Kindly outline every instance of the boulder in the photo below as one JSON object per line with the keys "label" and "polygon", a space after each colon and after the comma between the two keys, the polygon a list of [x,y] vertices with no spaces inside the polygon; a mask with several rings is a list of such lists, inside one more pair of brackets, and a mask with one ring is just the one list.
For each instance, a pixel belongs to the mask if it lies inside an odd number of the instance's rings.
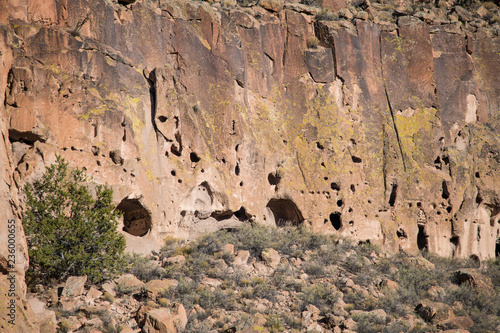
{"label": "boulder", "polygon": [[185,263],[186,259],[184,255],[175,255],[177,256],[170,257],[163,259],[163,266],[172,265],[181,265]]}
{"label": "boulder", "polygon": [[454,277],[456,283],[460,285],[462,284],[466,284],[480,292],[495,293],[494,287],[492,282],[490,278],[482,274],[474,268],[470,268],[468,269],[461,269],[455,272]]}
{"label": "boulder", "polygon": [[167,291],[171,288],[175,288],[178,284],[177,280],[171,279],[159,280],[155,279],[157,280],[152,280],[146,283],[142,288],[144,295],[148,298],[154,300],[156,300],[159,295],[163,292]]}
{"label": "boulder", "polygon": [[74,297],[79,296],[83,294],[85,290],[85,284],[87,280],[87,276],[72,276],[67,279],[65,285],[61,294],[61,297]]}
{"label": "boulder", "polygon": [[187,315],[183,305],[176,302],[171,309],[162,308],[149,310],[145,315],[144,324],[142,328],[143,332],[154,333],[174,333],[183,332],[184,329],[187,323]]}
{"label": "boulder", "polygon": [[466,316],[461,316],[453,318],[452,318],[445,321],[437,325],[438,328],[443,330],[460,329],[466,330],[467,329],[471,328],[474,324],[473,320],[470,317]]}
{"label": "boulder", "polygon": [[250,256],[250,252],[246,250],[240,250],[237,255],[234,259],[233,264],[235,266],[239,266],[246,265]]}
{"label": "boulder", "polygon": [[93,303],[94,300],[102,296],[104,294],[92,285],[91,287],[87,293],[85,299],[87,303]]}
{"label": "boulder", "polygon": [[126,274],[121,276],[116,280],[117,284],[117,290],[125,294],[135,293],[139,292],[144,285],[144,283],[138,279],[132,274]]}
{"label": "boulder", "polygon": [[116,295],[116,289],[115,291],[116,286],[117,286],[115,282],[110,280],[111,281],[108,281],[101,286],[101,289],[105,292],[109,293],[111,296],[115,297]]}
{"label": "boulder", "polygon": [[450,306],[446,304],[437,302],[432,302],[425,300],[417,305],[415,309],[416,313],[426,321],[430,323],[435,324],[440,323],[455,317],[454,313]]}
{"label": "boulder", "polygon": [[269,248],[262,251],[261,256],[262,260],[269,266],[275,270],[278,266],[280,263],[281,257],[277,251],[271,248]]}
{"label": "boulder", "polygon": [[57,329],[57,321],[56,317],[55,312],[48,309],[45,303],[34,296],[28,298],[28,301],[33,311],[40,326],[40,333],[56,333]]}

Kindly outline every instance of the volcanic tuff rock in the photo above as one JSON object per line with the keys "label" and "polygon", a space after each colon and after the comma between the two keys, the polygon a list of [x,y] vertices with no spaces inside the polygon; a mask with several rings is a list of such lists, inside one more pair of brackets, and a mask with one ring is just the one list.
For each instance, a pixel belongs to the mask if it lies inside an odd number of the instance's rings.
{"label": "volcanic tuff rock", "polygon": [[[500,48],[498,23],[485,21],[498,13],[496,8],[468,11],[450,2],[440,2],[439,8],[410,11],[411,3],[402,2],[395,11],[370,2],[329,16],[305,5],[262,1],[262,6],[242,7],[214,2],[168,1],[0,0],[0,124],[1,130],[0,165],[5,172],[0,187],[0,211],[6,212],[1,222],[0,239],[7,240],[7,219],[19,219],[19,188],[36,177],[60,154],[74,166],[84,167],[95,183],[109,183],[114,189],[116,205],[124,213],[123,228],[130,250],[147,252],[158,248],[166,235],[191,239],[202,233],[251,221],[267,224],[304,224],[318,232],[337,233],[362,241],[376,242],[393,251],[400,249],[413,253],[422,248],[446,256],[490,258],[499,253],[500,178],[496,177],[500,164],[499,136]],[[27,258],[21,223],[17,223],[17,281],[22,281]],[[340,1],[322,1],[325,6],[336,10],[348,3]],[[0,254],[7,257],[6,248],[2,247]]]}

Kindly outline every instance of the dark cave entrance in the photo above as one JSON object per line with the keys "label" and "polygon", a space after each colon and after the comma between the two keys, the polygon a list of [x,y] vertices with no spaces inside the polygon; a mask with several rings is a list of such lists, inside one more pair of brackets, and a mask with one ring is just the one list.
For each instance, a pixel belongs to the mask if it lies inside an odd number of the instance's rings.
{"label": "dark cave entrance", "polygon": [[422,251],[428,251],[428,237],[429,237],[425,229],[425,225],[418,225],[417,244],[419,250]]}
{"label": "dark cave entrance", "polygon": [[495,249],[495,256],[497,259],[500,255],[500,237],[498,240],[497,238]]}
{"label": "dark cave entrance", "polygon": [[342,226],[341,213],[337,212],[330,214],[329,218],[332,225],[335,229],[335,230],[339,230]]}
{"label": "dark cave entrance", "polygon": [[292,200],[288,199],[271,199],[268,203],[266,207],[270,209],[273,214],[275,221],[276,225],[281,227],[289,225],[296,226],[303,222],[304,219],[300,211],[296,205]]}
{"label": "dark cave entrance", "polygon": [[151,230],[152,224],[151,216],[149,211],[142,205],[138,199],[132,199],[124,198],[117,207],[117,209],[123,212],[123,231],[124,231],[134,236],[144,236]]}

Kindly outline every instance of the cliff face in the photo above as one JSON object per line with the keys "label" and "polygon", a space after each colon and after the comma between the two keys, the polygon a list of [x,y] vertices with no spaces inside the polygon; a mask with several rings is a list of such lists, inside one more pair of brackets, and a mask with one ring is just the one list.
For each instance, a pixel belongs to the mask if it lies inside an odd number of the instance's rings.
{"label": "cliff face", "polygon": [[2,0],[0,18],[0,105],[3,140],[0,162],[5,166],[1,209],[19,221],[18,189],[37,176],[60,154],[75,166],[84,167],[95,182],[113,186],[117,207],[125,213],[123,226],[130,249],[145,251],[159,247],[165,236],[192,238],[206,231],[237,225],[249,220],[266,224],[304,224],[319,232],[338,233],[362,241],[369,240],[393,251],[401,248],[409,252],[425,249],[446,256],[491,258],[498,252],[500,199],[499,97],[500,93],[500,41],[496,27],[473,26],[476,17],[453,8],[434,18],[395,10],[386,21],[374,5],[363,12],[344,12],[344,20],[319,20],[315,7],[262,1],[262,7],[243,8],[202,2],[139,1],[129,4],[108,1],[62,0],[21,2]]}

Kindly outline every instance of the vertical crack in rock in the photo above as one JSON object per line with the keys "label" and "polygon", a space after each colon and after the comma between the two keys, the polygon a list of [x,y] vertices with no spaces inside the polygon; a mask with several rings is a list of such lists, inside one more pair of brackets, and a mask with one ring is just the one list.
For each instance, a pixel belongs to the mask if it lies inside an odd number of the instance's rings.
{"label": "vertical crack in rock", "polygon": [[[392,122],[396,136],[403,166],[405,173],[406,171],[406,163],[404,157],[402,146],[399,133],[396,124],[395,120],[394,111],[391,104],[388,93],[387,85],[385,80],[384,69],[382,63],[380,63],[381,67],[382,79],[384,83],[384,90],[387,103],[391,116]],[[380,59],[383,59],[382,51],[382,47],[380,47]],[[380,41],[380,45],[382,43],[381,39]],[[383,37],[378,37],[381,38]]]}
{"label": "vertical crack in rock", "polygon": [[387,100],[387,104],[390,112],[392,121],[396,136],[400,153],[401,154],[401,158],[403,165],[405,173],[406,171],[406,165],[405,161],[401,142],[398,130],[396,125],[393,108],[392,107],[389,98],[387,88],[387,86],[384,79],[384,85],[385,95]]}

